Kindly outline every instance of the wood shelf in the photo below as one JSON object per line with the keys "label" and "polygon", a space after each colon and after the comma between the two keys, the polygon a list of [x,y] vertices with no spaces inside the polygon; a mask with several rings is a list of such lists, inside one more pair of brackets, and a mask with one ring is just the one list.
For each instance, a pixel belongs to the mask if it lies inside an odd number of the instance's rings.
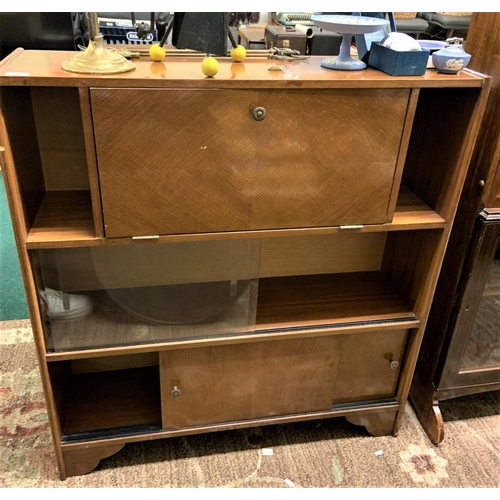
{"label": "wood shelf", "polygon": [[378,325],[404,321],[414,321],[418,326],[418,321],[411,309],[401,296],[396,293],[380,272],[363,272],[323,275],[260,279],[256,327],[256,331],[269,332],[280,330],[296,330],[327,328],[339,328],[364,324]]}
{"label": "wood shelf", "polygon": [[82,242],[95,240],[95,235],[90,191],[46,191],[38,212],[27,238],[26,244],[28,248],[42,248],[46,245],[51,246],[66,242]]}
{"label": "wood shelf", "polygon": [[444,228],[447,222],[419,198],[408,188],[402,184],[400,190],[393,220],[391,224],[381,225],[389,230],[433,229]]}
{"label": "wood shelf", "polygon": [[67,388],[67,401],[63,423],[63,437],[90,434],[101,434],[115,428],[127,428],[151,426],[161,423],[160,383],[159,376],[159,366],[150,367],[72,375]]}
{"label": "wood shelf", "polygon": [[[96,238],[95,235],[90,195],[89,191],[55,191],[46,193],[26,242],[27,249],[62,248],[115,244],[131,244],[131,238]],[[367,225],[353,231],[360,232],[377,232],[410,230],[443,229],[446,224],[445,220],[402,184],[392,223],[385,224]],[[169,242],[259,238],[329,234],[345,232],[345,228],[335,227],[321,227],[275,230],[265,230],[169,235],[161,235],[155,242]]]}
{"label": "wood shelf", "polygon": [[[106,299],[103,295],[99,301],[103,308],[101,312],[83,320],[51,325],[55,351],[46,353],[46,360],[55,361],[167,350],[171,349],[244,342],[274,340],[281,338],[303,337],[322,334],[334,335],[361,332],[419,327],[420,322],[406,302],[386,281],[381,272],[364,272],[327,275],[301,276],[260,279],[255,328],[240,328],[240,333],[220,334],[220,324],[228,330],[224,320],[206,325],[171,325],[157,325],[134,321],[129,314],[115,305],[107,317],[101,313],[106,310]],[[193,337],[193,330],[197,331],[197,336]]]}

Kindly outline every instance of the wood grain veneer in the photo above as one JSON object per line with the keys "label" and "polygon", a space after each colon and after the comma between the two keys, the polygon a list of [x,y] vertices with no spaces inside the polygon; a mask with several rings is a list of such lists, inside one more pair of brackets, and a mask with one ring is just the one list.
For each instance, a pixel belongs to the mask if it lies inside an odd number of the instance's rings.
{"label": "wood grain veneer", "polygon": [[[219,72],[215,78],[206,78],[201,71],[202,56],[176,57],[168,58],[159,63],[152,62],[148,57],[141,58],[136,64],[136,70],[128,73],[113,75],[80,75],[66,72],[61,69],[61,64],[72,56],[75,52],[55,51],[33,51],[29,50],[20,52],[0,68],[0,85],[16,85],[98,87],[98,86],[153,88],[158,86],[176,88],[241,88],[243,84],[256,88],[326,88],[330,87],[343,88],[415,88],[438,87],[482,87],[485,76],[466,70],[461,71],[458,75],[447,75],[428,70],[422,77],[392,77],[380,71],[371,68],[358,72],[343,72],[327,70],[321,67],[322,56],[313,56],[305,62],[279,62],[293,75],[298,75],[297,79],[286,78],[284,73],[267,70],[269,61],[261,57],[246,59],[244,63],[234,63],[230,58],[219,58]],[[7,73],[25,73],[14,78]],[[238,73],[233,72],[236,64],[238,68]]]}
{"label": "wood grain veneer", "polygon": [[44,176],[46,191],[77,190],[89,190],[89,181],[78,93],[78,89],[66,88],[34,87],[30,90]]}
{"label": "wood grain veneer", "polygon": [[[163,427],[167,429],[250,418],[290,414],[331,409],[334,390],[331,382],[335,377],[340,353],[335,349],[338,342],[337,337],[318,337],[316,338],[204,348],[161,352],[160,357]],[[181,397],[172,397],[171,392],[175,386],[181,390]]]}
{"label": "wood grain veneer", "polygon": [[92,200],[92,209],[94,221],[95,235],[98,238],[104,238],[104,228],[99,179],[95,146],[95,140],[92,119],[92,112],[90,102],[89,89],[83,88],[78,89],[79,95],[82,123],[89,182]]}
{"label": "wood grain veneer", "polygon": [[[445,97],[440,90],[426,90],[421,92],[422,106],[417,107],[414,140],[418,141],[419,136],[426,147],[423,153],[410,145],[404,177],[405,184],[449,222],[454,220],[479,129],[491,86],[491,80],[487,80],[481,94],[472,89],[456,89]],[[431,232],[419,241],[411,241],[413,234],[406,236],[398,235],[391,238],[395,244],[393,248],[394,261],[382,269],[392,268],[393,283],[407,298],[421,321],[421,327],[411,335],[408,350],[408,362],[403,369],[398,397],[406,401],[412,382],[417,360],[421,362],[428,354],[429,345],[439,341],[437,336],[433,337],[418,357],[426,325],[451,232],[452,224],[448,224],[441,233]],[[450,119],[457,123],[453,133],[446,141],[440,107],[445,105],[445,99],[461,98],[461,106],[446,106]],[[438,294],[433,306],[439,303],[439,314],[442,319],[449,313],[449,308],[455,297],[447,286],[446,292]],[[433,109],[438,118],[424,124],[424,115],[431,116],[431,110],[427,107],[432,103],[438,106]],[[428,365],[418,373],[416,378],[432,376],[433,369]],[[405,252],[414,252],[416,247],[420,247],[419,258],[409,261]],[[450,248],[453,253],[456,249],[457,240],[452,238]],[[401,411],[396,420],[396,433],[402,418]],[[429,407],[421,414],[429,415],[436,412]],[[403,265],[403,258],[409,265]],[[431,398],[430,405],[435,404]]]}
{"label": "wood grain veneer", "polygon": [[[20,178],[18,175],[16,163],[20,158],[15,152],[24,137],[19,120],[10,115],[15,124],[10,123],[13,131],[17,131],[19,135],[11,143],[4,110],[8,117],[12,110],[11,104],[15,110],[19,103],[9,103],[10,110],[5,108],[2,100],[0,107],[0,145],[2,150],[3,172],[6,193],[12,220],[13,229],[26,295],[28,308],[31,320],[42,385],[44,392],[51,433],[55,448],[55,454],[61,479],[66,477],[64,461],[61,448],[61,424],[57,411],[57,395],[54,391],[45,356],[46,348],[33,272],[27,250],[24,244],[31,219],[35,214],[26,211],[26,205],[23,205],[23,184],[22,180],[23,170],[27,167],[22,158],[29,159],[38,146],[34,143],[27,148],[27,156],[21,155]],[[33,176],[43,180],[41,164],[38,160]],[[39,190],[42,185],[38,184],[33,199],[39,201],[40,197]],[[28,122],[33,118],[30,109],[25,109]],[[5,97],[5,89],[1,89],[0,100]],[[8,92],[10,99],[14,95]],[[21,100],[27,94],[21,94]]]}
{"label": "wood grain veneer", "polygon": [[[71,361],[71,372],[76,375],[90,373],[140,368],[158,366],[159,362],[158,352],[148,352],[144,353],[127,355],[100,357],[95,358],[77,359]],[[58,363],[50,365],[58,365]]]}
{"label": "wood grain veneer", "polygon": [[[20,198],[23,233],[28,232],[39,208],[45,189],[41,159],[37,136],[36,124],[31,103],[30,88],[15,87],[11,88],[0,88],[0,103],[6,130],[8,127],[9,133],[10,152],[14,163],[10,167],[13,171],[15,164],[15,170],[10,175],[15,178]],[[2,145],[7,148],[7,135]],[[5,171],[9,168],[9,161],[4,167]],[[24,117],[20,121],[19,117]]]}
{"label": "wood grain veneer", "polygon": [[393,188],[391,192],[388,209],[387,218],[387,222],[392,222],[400,194],[401,181],[410,139],[413,126],[413,122],[415,115],[420,89],[412,89],[410,93],[406,113],[402,134],[393,181]]}
{"label": "wood grain veneer", "polygon": [[[103,436],[92,441],[66,442],[62,444],[61,448],[66,457],[73,452],[87,451],[92,455],[110,446],[150,440],[220,431],[248,428],[269,425],[273,425],[344,416],[350,419],[359,421],[354,425],[369,425],[372,420],[375,425],[381,419],[385,421],[383,414],[389,414],[392,421],[392,426],[399,407],[397,401],[390,400],[379,403],[375,402],[361,406],[343,405],[337,405],[326,411],[313,412],[263,418],[249,419],[170,430],[154,430],[138,434],[119,434],[115,436]],[[95,457],[92,457],[86,472],[90,472],[95,466]],[[384,435],[391,434],[391,428],[387,429],[387,425],[383,425]],[[361,416],[363,416],[364,423],[359,422]],[[374,425],[376,430],[380,426]],[[104,457],[109,456],[104,453]]]}
{"label": "wood grain veneer", "polygon": [[[498,110],[500,106],[500,92],[499,88],[500,72],[499,56],[500,44],[500,12],[476,12],[471,23],[466,42],[466,51],[472,55],[470,66],[473,70],[487,73],[493,80],[493,86],[489,96],[488,103],[481,125],[477,143],[471,163],[471,171],[480,174],[470,184],[476,199],[480,193],[480,205],[489,208],[500,207],[500,121],[498,117]],[[485,186],[483,190],[478,184],[478,180],[484,180]]]}
{"label": "wood grain veneer", "polygon": [[[467,284],[474,282],[474,263],[482,238],[490,239],[478,229],[481,211],[493,215],[491,220],[495,220],[495,207],[498,206],[500,145],[500,121],[498,117],[498,108],[500,101],[500,88],[498,84],[500,76],[500,14],[492,12],[477,13],[473,15],[464,50],[472,55],[470,66],[473,70],[489,74],[493,78],[485,84],[491,84],[491,91],[485,95],[488,99],[474,150],[468,170],[438,282],[414,377],[410,394],[413,405],[422,425],[433,442],[438,443],[444,439],[444,426],[438,405],[440,400],[488,390],[495,390],[493,373],[479,372],[475,375],[460,372],[460,360],[466,346],[467,336],[459,324],[474,314],[472,305],[478,298],[479,287],[466,298]],[[486,258],[486,253],[478,262]],[[496,380],[500,379],[497,371]]]}
{"label": "wood grain veneer", "polygon": [[[113,237],[362,224],[386,223],[409,95],[409,91],[402,89],[261,91],[243,90],[173,90],[91,89],[91,98],[106,236]],[[255,121],[251,112],[258,107],[266,108],[267,116],[261,121]]]}
{"label": "wood grain veneer", "polygon": [[402,298],[391,286],[382,273],[378,272],[350,273],[342,274],[276,278],[260,281],[256,326],[256,330],[267,330],[312,327],[360,322],[387,321],[414,317],[412,310]]}
{"label": "wood grain veneer", "polygon": [[125,444],[119,443],[120,444],[106,445],[102,445],[98,447],[87,449],[83,448],[75,450],[70,450],[63,449],[63,454],[65,465],[65,475],[62,479],[71,476],[87,474],[97,466],[101,460],[115,454],[123,448]]}
{"label": "wood grain veneer", "polygon": [[[219,422],[327,410],[335,403],[390,397],[394,394],[398,371],[390,369],[390,359],[400,359],[405,339],[404,332],[394,331],[375,334],[349,335],[338,337],[312,337],[300,339],[172,351],[165,351],[160,354],[163,429],[172,429]],[[177,398],[171,394],[175,387],[182,392]]]}

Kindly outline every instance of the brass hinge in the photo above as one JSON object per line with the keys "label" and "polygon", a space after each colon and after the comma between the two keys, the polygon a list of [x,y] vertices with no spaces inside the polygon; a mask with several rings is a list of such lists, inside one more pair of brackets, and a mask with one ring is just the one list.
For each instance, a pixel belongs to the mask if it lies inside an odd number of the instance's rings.
{"label": "brass hinge", "polygon": [[6,170],[5,160],[4,157],[5,147],[0,145],[0,170]]}

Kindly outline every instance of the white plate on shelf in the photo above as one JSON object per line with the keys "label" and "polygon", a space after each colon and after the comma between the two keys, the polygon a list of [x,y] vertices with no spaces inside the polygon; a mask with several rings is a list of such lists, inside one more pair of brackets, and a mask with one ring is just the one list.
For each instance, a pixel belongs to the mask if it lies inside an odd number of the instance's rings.
{"label": "white plate on shelf", "polygon": [[382,29],[389,24],[389,21],[384,19],[361,16],[337,15],[312,15],[311,20],[320,28],[329,31],[333,31],[342,34],[352,34],[352,35],[369,33],[377,31]]}

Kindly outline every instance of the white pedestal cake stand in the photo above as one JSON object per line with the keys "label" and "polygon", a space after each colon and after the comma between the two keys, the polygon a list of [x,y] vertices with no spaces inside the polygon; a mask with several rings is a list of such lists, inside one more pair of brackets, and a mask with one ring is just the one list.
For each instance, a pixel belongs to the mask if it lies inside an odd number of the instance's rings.
{"label": "white pedestal cake stand", "polygon": [[342,41],[339,55],[334,57],[327,58],[322,61],[321,65],[326,68],[340,70],[358,70],[365,69],[367,65],[361,60],[352,58],[350,52],[351,40],[354,35],[372,33],[382,29],[389,24],[389,21],[384,19],[361,16],[335,15],[314,15],[310,18],[318,27],[327,31],[332,31],[338,33],[342,36]]}

